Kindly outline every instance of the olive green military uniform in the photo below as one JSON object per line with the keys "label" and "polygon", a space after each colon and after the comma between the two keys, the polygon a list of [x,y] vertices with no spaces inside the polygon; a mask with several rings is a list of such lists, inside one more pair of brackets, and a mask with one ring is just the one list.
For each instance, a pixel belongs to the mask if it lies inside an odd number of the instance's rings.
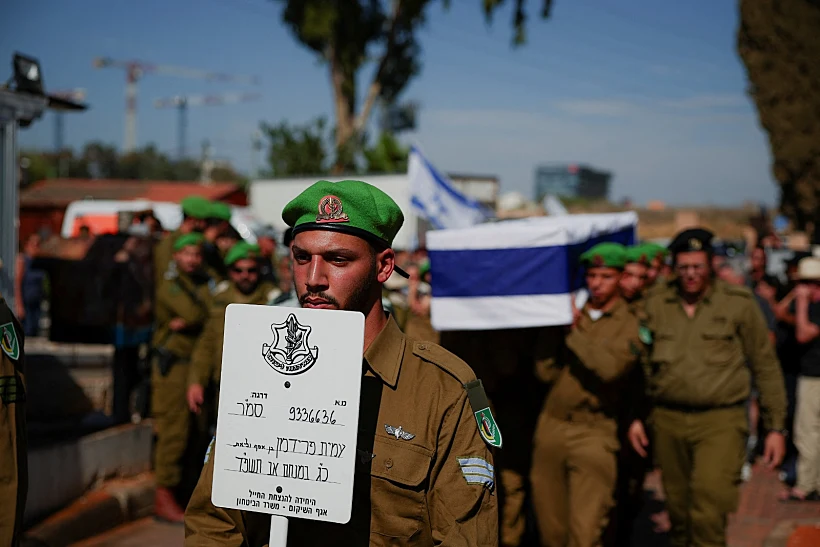
{"label": "olive green military uniform", "polygon": [[533,500],[542,545],[553,547],[573,546],[577,547],[598,546],[607,523],[616,484],[617,453],[619,446],[617,419],[625,403],[623,399],[625,382],[645,351],[639,337],[639,323],[623,300],[619,299],[597,320],[592,319],[586,305],[577,323],[564,338],[555,340],[561,345],[552,353],[557,356],[554,360],[540,362],[542,380],[553,384],[545,400],[536,429],[531,476]]}
{"label": "olive green military uniform", "polygon": [[226,307],[232,303],[265,305],[272,299],[275,288],[271,283],[262,283],[250,294],[245,294],[239,291],[233,283],[223,282],[211,298],[210,313],[202,334],[197,340],[192,355],[188,381],[189,385],[197,384],[205,387],[212,385],[218,390],[221,375],[222,353]]}
{"label": "olive green military uniform", "polygon": [[[617,483],[614,499],[615,504],[603,543],[613,547],[627,546],[631,544],[635,521],[639,518],[643,506],[644,490],[644,483],[647,473],[651,470],[652,458],[639,455],[631,446],[628,437],[629,429],[634,420],[645,420],[648,409],[648,402],[646,394],[646,383],[642,366],[637,366],[630,371],[624,381],[624,404],[618,417],[618,435],[621,446],[618,454]],[[630,311],[642,325],[646,322],[645,300],[642,296],[627,303]]]}
{"label": "olive green military uniform", "polygon": [[726,546],[725,531],[727,514],[736,510],[741,467],[744,460],[748,426],[744,404],[750,395],[750,364],[759,392],[764,427],[770,430],[783,430],[786,411],[786,401],[784,383],[763,316],[749,289],[714,281],[698,304],[692,319],[684,311],[675,281],[670,281],[646,300],[647,324],[654,338],[646,373],[649,395],[654,405],[649,421],[653,435],[655,459],[661,468],[667,506],[672,524],[670,546]]}
{"label": "olive green military uniform", "polygon": [[[167,235],[156,243],[153,256],[154,260],[155,287],[159,286],[169,270],[169,266],[173,259],[173,244],[183,233],[177,230]],[[175,268],[172,270],[175,272]]]}
{"label": "olive green military uniform", "polygon": [[[207,303],[210,297],[207,284],[182,273],[167,275],[158,286],[155,307],[156,328],[153,341],[154,348],[169,355],[170,367],[163,375],[160,355],[154,356],[152,368],[152,410],[155,421],[156,438],[155,455],[155,469],[157,484],[162,487],[173,487],[178,485],[182,476],[183,458],[190,441],[190,430],[193,425],[186,399],[190,359],[197,338],[202,331],[208,316]],[[187,325],[184,330],[175,332],[170,329],[169,324],[175,318],[183,318]]]}
{"label": "olive green military uniform", "polygon": [[0,297],[0,368],[0,545],[15,547],[19,544],[22,532],[22,521],[27,495],[27,453],[25,407],[26,394],[25,389],[25,377],[24,336],[22,327],[12,313],[1,294]]}
{"label": "olive green military uniform", "polygon": [[[407,339],[392,318],[364,354],[365,372],[363,377],[352,516],[350,522],[344,525],[290,518],[287,543],[302,547],[336,545],[348,547],[365,546],[497,546],[497,503],[491,453],[479,432],[465,385],[475,380],[475,375],[465,363],[437,345]],[[270,518],[262,514],[217,508],[210,502],[214,468],[210,457],[185,514],[185,546],[256,547],[267,545],[270,529]],[[407,441],[387,433],[387,426],[398,427],[415,436]]]}
{"label": "olive green military uniform", "polygon": [[[538,361],[550,359],[557,344],[549,343],[556,336],[563,337],[563,327],[501,329],[474,331],[445,331],[441,333],[441,345],[468,363],[482,381],[493,408],[501,416],[515,416],[504,423],[504,447],[494,452],[500,510],[500,544],[505,547],[518,547],[525,538],[529,511],[526,503],[528,494],[534,432],[538,415],[544,400],[545,386],[534,376]],[[544,350],[547,355],[540,355],[539,350]]]}

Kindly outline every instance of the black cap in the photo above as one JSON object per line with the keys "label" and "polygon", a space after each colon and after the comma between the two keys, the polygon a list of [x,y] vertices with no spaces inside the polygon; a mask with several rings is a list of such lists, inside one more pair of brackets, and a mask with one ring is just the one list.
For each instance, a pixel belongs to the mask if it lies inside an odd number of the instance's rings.
{"label": "black cap", "polygon": [[714,238],[714,234],[708,230],[699,228],[685,230],[676,235],[668,247],[670,253],[674,255],[679,253],[704,251],[708,253],[713,253],[712,239]]}

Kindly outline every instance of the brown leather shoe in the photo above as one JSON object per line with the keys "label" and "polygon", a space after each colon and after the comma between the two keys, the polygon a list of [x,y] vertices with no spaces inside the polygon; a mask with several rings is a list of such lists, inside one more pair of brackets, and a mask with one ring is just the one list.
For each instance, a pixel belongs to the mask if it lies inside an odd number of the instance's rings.
{"label": "brown leather shoe", "polygon": [[155,515],[157,519],[174,523],[182,523],[184,519],[184,510],[180,507],[175,498],[173,493],[170,489],[163,487],[157,487],[155,494]]}

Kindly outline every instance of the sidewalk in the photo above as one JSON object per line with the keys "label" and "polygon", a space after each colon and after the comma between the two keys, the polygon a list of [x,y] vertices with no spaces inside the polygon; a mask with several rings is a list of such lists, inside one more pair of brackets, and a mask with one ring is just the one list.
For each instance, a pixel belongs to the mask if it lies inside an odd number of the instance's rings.
{"label": "sidewalk", "polygon": [[[728,532],[729,547],[790,547],[820,545],[820,538],[814,534],[813,524],[820,524],[820,502],[779,502],[778,497],[783,489],[776,472],[767,470],[759,465],[755,465],[751,480],[741,487],[741,498],[737,513],[730,517]],[[789,536],[796,536],[790,541]]]}

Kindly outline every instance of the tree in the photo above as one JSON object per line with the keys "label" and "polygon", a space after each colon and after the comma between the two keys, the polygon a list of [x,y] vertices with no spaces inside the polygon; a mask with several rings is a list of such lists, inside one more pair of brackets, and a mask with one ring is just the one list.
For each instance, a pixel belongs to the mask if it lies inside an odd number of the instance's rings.
{"label": "tree", "polygon": [[[420,47],[416,39],[416,32],[425,23],[427,7],[434,2],[427,0],[274,0],[283,5],[282,19],[296,40],[314,53],[328,67],[334,100],[336,162],[333,171],[352,170],[356,150],[362,142],[355,139],[361,137],[377,99],[393,103],[410,81],[421,70]],[[512,0],[514,7],[514,45],[524,44],[527,0]],[[371,59],[375,60],[375,67],[360,108],[358,103],[357,76]],[[482,0],[481,4],[488,21],[505,0]],[[542,17],[547,17],[551,6],[551,0],[542,0]],[[450,0],[441,0],[446,8]]]}
{"label": "tree", "polygon": [[392,133],[382,133],[377,140],[373,147],[367,148],[362,152],[366,162],[365,173],[369,174],[382,173],[391,173],[406,172],[408,163],[409,148],[401,145]]}
{"label": "tree", "polygon": [[820,67],[817,63],[820,54],[820,3],[816,0],[740,0],[740,24],[738,32],[738,51],[747,71],[751,86],[749,91],[756,104],[761,125],[767,131],[774,160],[773,173],[781,189],[781,210],[791,218],[797,230],[805,230],[814,225],[814,243],[820,243],[820,93]]}
{"label": "tree", "polygon": [[262,122],[261,130],[270,142],[268,160],[270,167],[270,175],[274,177],[309,175],[319,175],[327,173],[328,169],[327,161],[328,155],[326,147],[327,138],[326,131],[326,120],[323,116],[303,125],[290,125],[285,121],[273,126]]}
{"label": "tree", "polygon": [[[151,145],[123,156],[119,155],[115,147],[98,142],[86,143],[79,155],[75,155],[72,150],[64,150],[58,153],[31,151],[25,151],[20,156],[26,158],[24,173],[24,179],[26,184],[58,176],[60,164],[68,167],[64,175],[73,178],[197,181],[200,177],[201,169],[199,162],[190,159],[176,160],[171,159]],[[229,165],[222,163],[215,168],[211,174],[212,180],[235,182],[241,185],[248,180]]]}

